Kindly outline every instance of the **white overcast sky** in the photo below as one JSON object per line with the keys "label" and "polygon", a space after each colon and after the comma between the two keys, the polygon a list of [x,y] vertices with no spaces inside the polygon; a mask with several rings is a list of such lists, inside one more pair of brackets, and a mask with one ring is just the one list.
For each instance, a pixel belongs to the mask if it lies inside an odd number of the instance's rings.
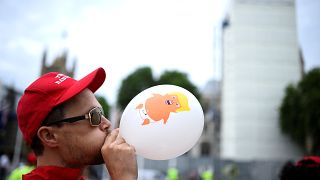
{"label": "white overcast sky", "polygon": [[[105,83],[98,93],[106,96],[109,102],[114,103],[118,89],[123,78],[140,66],[150,66],[156,77],[165,70],[177,70],[187,73],[191,81],[201,89],[214,75],[213,59],[214,55],[213,51],[214,28],[223,13],[225,4],[224,0],[163,0],[159,1],[153,0],[68,0],[43,1],[37,0],[24,1],[14,0],[1,0],[0,5],[0,81],[8,85],[13,85],[21,91],[29,85],[33,80],[39,76],[42,52],[47,47],[49,55],[49,63],[65,48],[69,48],[69,68],[73,62],[73,58],[77,58],[76,80],[100,66],[106,68],[107,76]],[[307,70],[316,65],[320,65],[320,20],[320,0],[297,0],[297,17],[299,37],[305,56]],[[62,34],[67,34],[63,39]]]}

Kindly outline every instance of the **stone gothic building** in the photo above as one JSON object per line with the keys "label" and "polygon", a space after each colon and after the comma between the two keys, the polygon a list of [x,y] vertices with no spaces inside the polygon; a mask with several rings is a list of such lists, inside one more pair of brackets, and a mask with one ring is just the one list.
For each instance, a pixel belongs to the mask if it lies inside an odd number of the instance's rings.
{"label": "stone gothic building", "polygon": [[68,70],[67,65],[67,61],[68,55],[66,51],[59,56],[56,57],[51,65],[47,65],[47,53],[46,49],[43,53],[42,59],[41,70],[41,74],[39,75],[42,75],[49,72],[60,72],[65,74],[71,77],[74,77],[75,70],[76,64],[76,60],[73,61],[73,64],[71,70]]}

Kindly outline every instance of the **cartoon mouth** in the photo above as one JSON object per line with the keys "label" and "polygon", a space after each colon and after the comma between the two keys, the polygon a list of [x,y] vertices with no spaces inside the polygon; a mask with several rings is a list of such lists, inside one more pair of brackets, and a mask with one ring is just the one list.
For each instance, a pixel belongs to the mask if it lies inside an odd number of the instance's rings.
{"label": "cartoon mouth", "polygon": [[170,105],[174,104],[173,103],[171,100],[167,100],[166,99],[165,104]]}

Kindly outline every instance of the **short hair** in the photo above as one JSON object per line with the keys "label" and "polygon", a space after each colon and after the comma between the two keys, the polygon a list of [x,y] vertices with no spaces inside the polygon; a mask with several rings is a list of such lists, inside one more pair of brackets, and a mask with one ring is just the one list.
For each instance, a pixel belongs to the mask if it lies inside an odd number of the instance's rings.
{"label": "short hair", "polygon": [[[63,119],[65,114],[64,111],[64,105],[62,104],[53,108],[51,112],[50,112],[42,123],[41,126],[47,126],[44,124],[50,124],[48,123],[53,122],[57,120]],[[37,134],[36,134],[33,139],[31,146],[32,149],[37,156],[41,156],[43,153],[44,147],[42,143]],[[52,124],[60,127],[62,126],[62,123],[58,123],[56,124]]]}

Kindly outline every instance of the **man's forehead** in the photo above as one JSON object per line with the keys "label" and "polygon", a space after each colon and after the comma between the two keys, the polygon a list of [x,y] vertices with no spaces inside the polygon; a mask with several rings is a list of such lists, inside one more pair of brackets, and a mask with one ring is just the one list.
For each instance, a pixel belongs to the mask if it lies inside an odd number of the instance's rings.
{"label": "man's forehead", "polygon": [[90,104],[98,105],[97,104],[97,103],[99,104],[94,95],[89,89],[86,89],[80,93],[72,98],[66,102],[64,104],[66,110],[78,107],[86,106],[86,107],[90,106],[88,107],[94,106]]}

